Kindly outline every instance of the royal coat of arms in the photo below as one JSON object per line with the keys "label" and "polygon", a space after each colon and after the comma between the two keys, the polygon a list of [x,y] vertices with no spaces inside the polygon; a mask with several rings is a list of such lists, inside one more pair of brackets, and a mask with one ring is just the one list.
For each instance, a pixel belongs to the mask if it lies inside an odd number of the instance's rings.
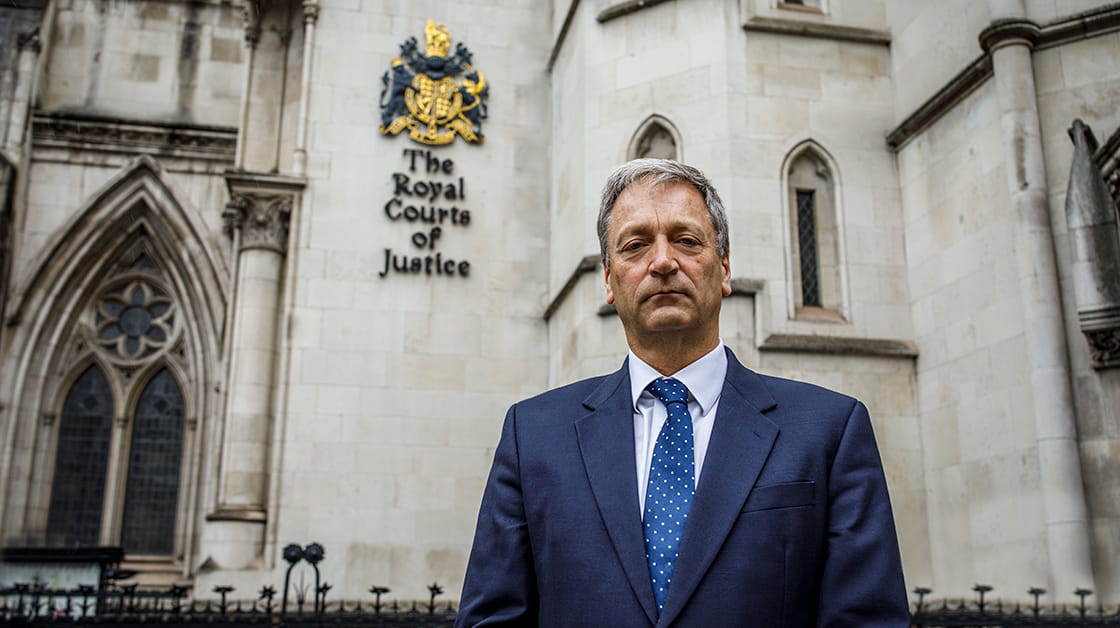
{"label": "royal coat of arms", "polygon": [[482,141],[481,122],[487,117],[486,106],[488,86],[482,73],[471,67],[472,54],[462,43],[458,43],[452,56],[448,56],[451,40],[448,28],[429,19],[425,28],[426,42],[424,53],[420,53],[415,36],[401,45],[400,56],[392,58],[390,69],[381,77],[384,85],[381,95],[382,122],[378,129],[384,135],[396,135],[407,128],[412,139],[423,144],[440,145],[452,143],[457,135],[469,142],[477,143]]}

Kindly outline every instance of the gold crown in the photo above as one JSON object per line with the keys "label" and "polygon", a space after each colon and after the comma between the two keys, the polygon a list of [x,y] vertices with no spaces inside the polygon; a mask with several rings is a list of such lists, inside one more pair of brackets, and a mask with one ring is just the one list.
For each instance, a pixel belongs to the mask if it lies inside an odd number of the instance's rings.
{"label": "gold crown", "polygon": [[450,35],[446,26],[429,19],[425,28],[426,40],[426,56],[430,56],[446,57],[450,46]]}

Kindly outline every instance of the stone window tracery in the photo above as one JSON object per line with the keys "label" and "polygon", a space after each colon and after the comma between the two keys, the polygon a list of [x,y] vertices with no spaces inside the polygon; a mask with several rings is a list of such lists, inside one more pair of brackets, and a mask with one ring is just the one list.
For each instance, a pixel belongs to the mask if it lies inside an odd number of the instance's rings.
{"label": "stone window tracery", "polygon": [[61,411],[47,518],[47,544],[54,546],[121,545],[128,556],[174,556],[182,465],[187,426],[185,390],[173,371],[183,366],[185,350],[180,308],[159,265],[141,244],[102,283],[100,288],[91,293],[67,361],[80,365],[81,373],[68,388]]}
{"label": "stone window tracery", "polygon": [[128,283],[105,292],[101,297],[95,315],[95,328],[98,344],[114,357],[130,361],[142,360],[150,357],[166,346],[173,336],[174,307],[170,298],[150,282],[143,279],[134,279]]}

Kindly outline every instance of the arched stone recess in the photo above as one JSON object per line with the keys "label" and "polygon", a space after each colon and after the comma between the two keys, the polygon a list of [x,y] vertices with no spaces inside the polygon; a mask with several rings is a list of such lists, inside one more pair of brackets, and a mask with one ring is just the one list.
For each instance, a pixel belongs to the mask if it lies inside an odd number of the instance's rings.
{"label": "arched stone recess", "polygon": [[804,139],[797,142],[787,153],[781,167],[781,193],[783,217],[783,242],[787,252],[785,268],[787,315],[790,319],[818,323],[841,323],[850,321],[850,300],[848,287],[842,185],[839,167],[832,155],[814,139]]}
{"label": "arched stone recess", "polygon": [[32,544],[45,541],[63,404],[76,379],[92,365],[104,374],[112,395],[113,436],[106,495],[100,542],[114,545],[119,539],[126,462],[137,403],[151,380],[166,369],[182,396],[183,442],[172,558],[187,573],[199,510],[207,432],[206,417],[217,416],[223,330],[228,300],[228,269],[224,260],[208,245],[209,234],[199,214],[179,201],[154,158],[144,156],[129,164],[88,200],[43,250],[13,298],[6,323],[9,332],[6,362],[0,368],[0,502],[3,506],[3,535],[6,542]]}
{"label": "arched stone recess", "polygon": [[679,161],[683,161],[682,140],[680,134],[675,125],[667,118],[658,114],[652,114],[643,121],[632,137],[627,150],[627,160],[647,157],[673,159]]}

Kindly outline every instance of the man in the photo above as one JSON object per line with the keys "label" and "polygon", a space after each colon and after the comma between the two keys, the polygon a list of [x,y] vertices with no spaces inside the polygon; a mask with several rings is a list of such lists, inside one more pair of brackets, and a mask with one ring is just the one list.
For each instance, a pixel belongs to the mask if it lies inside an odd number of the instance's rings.
{"label": "man", "polygon": [[456,626],[731,627],[908,627],[909,616],[889,499],[868,415],[861,402],[814,386],[760,375],[742,367],[718,337],[720,300],[731,292],[727,220],[717,192],[698,170],[672,161],[644,159],[625,164],[611,175],[604,189],[598,224],[608,302],[615,304],[631,350],[622,368],[613,374],[572,384],[514,405],[508,413],[482,503]]}

